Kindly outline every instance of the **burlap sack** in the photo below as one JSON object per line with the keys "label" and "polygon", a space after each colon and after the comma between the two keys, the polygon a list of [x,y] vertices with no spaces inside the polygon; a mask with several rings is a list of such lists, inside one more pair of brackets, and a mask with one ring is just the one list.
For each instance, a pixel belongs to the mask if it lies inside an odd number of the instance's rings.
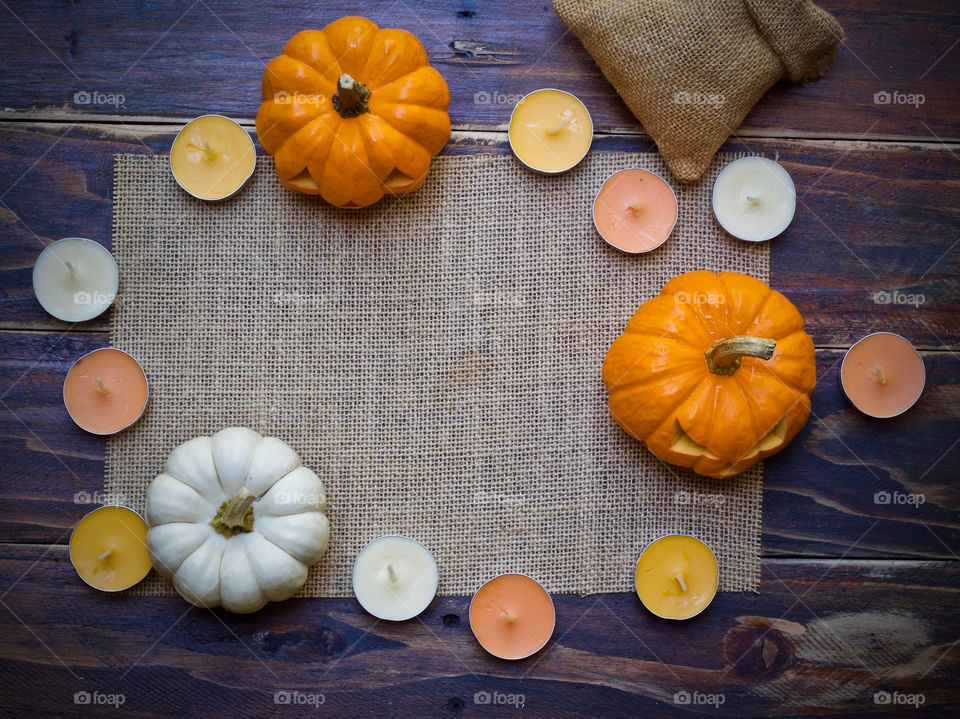
{"label": "burlap sack", "polygon": [[783,76],[796,83],[823,75],[843,38],[842,28],[830,14],[807,0],[552,0],[559,18],[576,34],[605,75],[659,147],[670,170],[679,180],[694,181],[704,173],[714,155],[763,94]]}

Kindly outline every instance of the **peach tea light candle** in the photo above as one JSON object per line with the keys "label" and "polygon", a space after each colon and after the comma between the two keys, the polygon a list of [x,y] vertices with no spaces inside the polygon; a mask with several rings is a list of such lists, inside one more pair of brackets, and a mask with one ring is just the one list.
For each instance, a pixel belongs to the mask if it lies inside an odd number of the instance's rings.
{"label": "peach tea light candle", "polygon": [[434,598],[438,587],[438,567],[432,554],[421,542],[399,535],[386,535],[370,542],[361,550],[355,561],[352,580],[354,593],[358,601],[367,612],[381,619],[393,621],[402,621],[410,619],[422,613]]}
{"label": "peach tea light candle", "polygon": [[772,160],[760,157],[744,157],[725,166],[716,179],[712,198],[713,210],[719,224],[730,234],[742,240],[756,242],[771,240],[783,232],[794,218],[796,203],[796,190],[792,178],[782,166]]}
{"label": "peach tea light candle", "polygon": [[862,338],[847,351],[841,364],[840,377],[842,391],[854,406],[863,413],[876,418],[891,418],[903,413],[917,402],[925,386],[925,368],[922,358],[910,342],[898,334],[880,331]]}
{"label": "peach tea light candle", "polygon": [[151,564],[145,542],[147,525],[143,518],[133,510],[120,506],[106,506],[94,510],[81,519],[72,533],[69,546],[70,559],[81,578],[90,586],[105,591],[119,591],[135,585],[148,574]]}
{"label": "peach tea light candle", "polygon": [[71,367],[64,381],[63,394],[65,406],[73,421],[83,429],[93,434],[110,435],[127,428],[139,419],[145,410],[148,399],[148,386],[145,374],[137,360],[124,351],[113,348],[102,348],[84,355]]}
{"label": "peach tea light candle", "polygon": [[526,658],[540,650],[552,636],[555,625],[555,610],[551,597],[536,580],[521,574],[504,574],[490,580],[479,588],[472,600],[469,611],[471,629],[481,646],[489,653],[499,658],[513,660]]}
{"label": "peach tea light candle", "polygon": [[630,253],[641,253],[655,249],[665,242],[675,227],[678,215],[678,206],[675,194],[667,182],[654,173],[638,168],[622,170],[610,176],[603,184],[595,200],[593,208],[594,223],[601,237],[609,244],[622,251]]}
{"label": "peach tea light candle", "polygon": [[590,115],[584,104],[572,94],[557,89],[542,89],[531,93],[520,100],[514,109],[510,119],[508,136],[511,148],[519,160],[530,169],[546,174],[556,174],[564,172],[576,166],[586,154],[592,142],[593,127]]}
{"label": "peach tea light candle", "polygon": [[79,322],[92,319],[103,313],[113,302],[118,289],[118,267],[111,253],[99,243],[83,238],[65,238],[52,243],[43,250],[34,264],[33,273],[33,288],[38,301],[45,310],[58,319],[69,322]]}
{"label": "peach tea light candle", "polygon": [[656,540],[646,547],[639,558],[636,568],[635,580],[637,594],[646,608],[658,617],[678,620],[691,618],[702,612],[712,601],[718,588],[718,565],[715,557],[707,545],[692,536],[682,535],[667,535]]}
{"label": "peach tea light candle", "polygon": [[204,115],[190,122],[179,132],[173,143],[170,156],[171,170],[180,187],[196,198],[204,200],[223,200],[235,194],[253,174],[255,166],[255,150],[253,142],[248,133],[235,121],[220,115]]}

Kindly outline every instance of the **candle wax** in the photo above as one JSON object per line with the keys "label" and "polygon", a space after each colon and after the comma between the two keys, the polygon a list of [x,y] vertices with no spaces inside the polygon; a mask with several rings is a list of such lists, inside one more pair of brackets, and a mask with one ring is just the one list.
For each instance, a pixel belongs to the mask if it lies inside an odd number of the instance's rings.
{"label": "candle wax", "polygon": [[74,529],[69,545],[70,559],[82,579],[95,588],[107,591],[117,591],[128,588],[143,579],[150,570],[151,565],[145,542],[147,524],[138,514],[128,508],[117,506],[106,506],[93,511],[85,516]]}
{"label": "candle wax", "polygon": [[419,615],[434,598],[438,585],[438,567],[432,555],[422,544],[412,539],[396,535],[388,535],[371,541],[358,555],[353,569],[353,589],[358,600],[365,610],[381,619],[402,621]]}
{"label": "candle wax", "polygon": [[98,243],[82,238],[67,238],[50,244],[39,256],[33,268],[33,288],[38,301],[45,310],[56,318],[69,322],[79,322],[89,320],[102,314],[112,303],[118,290],[118,270],[116,262],[108,250]]}
{"label": "candle wax", "polygon": [[641,169],[627,169],[616,173],[605,181],[595,200],[593,211],[595,225],[604,240],[622,251],[634,253],[646,252],[660,246],[671,233],[676,223],[678,212],[676,197],[668,184],[654,173]]}
{"label": "candle wax", "polygon": [[242,186],[253,172],[255,164],[255,147],[248,133],[236,123],[228,118],[217,115],[208,115],[196,119],[187,124],[175,139],[171,152],[171,165],[175,178],[187,192],[201,199],[216,200],[229,196]]}
{"label": "candle wax", "polygon": [[102,348],[80,358],[69,371],[64,382],[64,401],[71,418],[82,428],[94,434],[112,434],[125,428],[134,422],[142,415],[148,399],[148,386],[144,372],[135,359],[123,351],[112,348]]}
{"label": "candle wax", "polygon": [[900,414],[908,409],[920,398],[925,382],[925,370],[922,358],[910,342],[896,334],[883,332],[869,335],[852,346],[845,356],[841,366],[841,382],[843,390],[852,403],[864,413],[877,418],[889,418]]}
{"label": "candle wax", "polygon": [[760,157],[745,157],[728,164],[717,177],[713,192],[713,210],[718,221],[727,232],[734,236],[747,241],[763,241],[771,239],[782,233],[793,219],[796,203],[796,191],[792,179],[784,168],[774,161]]}
{"label": "candle wax", "polygon": [[687,619],[699,613],[712,601],[718,586],[718,564],[710,549],[702,542],[694,537],[682,535],[668,535],[653,542],[643,551],[636,568],[636,590],[641,601],[650,611],[658,616],[673,619]]}
{"label": "candle wax", "polygon": [[581,101],[569,93],[551,89],[534,91],[522,99],[514,109],[509,126],[509,141],[514,152],[522,162],[533,169],[546,173],[556,173],[565,171],[576,165],[586,154],[592,141],[593,126],[589,113]]}
{"label": "candle wax", "polygon": [[495,656],[505,659],[520,659],[532,655],[546,644],[553,632],[555,624],[555,610],[551,598],[540,584],[531,578],[518,574],[506,574],[496,577],[480,587],[472,600],[469,613],[471,628],[482,647]]}

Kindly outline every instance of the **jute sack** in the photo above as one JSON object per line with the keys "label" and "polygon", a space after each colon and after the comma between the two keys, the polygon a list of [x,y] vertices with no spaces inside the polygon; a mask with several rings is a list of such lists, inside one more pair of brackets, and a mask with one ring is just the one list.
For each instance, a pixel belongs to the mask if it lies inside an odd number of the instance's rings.
{"label": "jute sack", "polygon": [[552,0],[557,14],[585,46],[605,75],[659,147],[670,170],[681,181],[694,181],[702,175],[716,152],[739,125],[761,96],[782,77],[798,83],[824,74],[844,35],[834,17],[808,0]]}

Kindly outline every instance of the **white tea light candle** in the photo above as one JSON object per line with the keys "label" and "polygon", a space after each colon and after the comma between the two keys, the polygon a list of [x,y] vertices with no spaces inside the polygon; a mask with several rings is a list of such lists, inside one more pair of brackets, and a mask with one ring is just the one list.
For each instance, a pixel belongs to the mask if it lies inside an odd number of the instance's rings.
{"label": "white tea light candle", "polygon": [[48,313],[61,320],[68,322],[80,322],[92,319],[103,313],[113,302],[118,289],[118,267],[111,253],[99,243],[83,238],[65,238],[49,245],[41,252],[33,268],[33,288],[38,301]]}
{"label": "white tea light candle", "polygon": [[796,203],[796,190],[792,179],[785,169],[776,162],[762,157],[745,157],[728,164],[720,173],[715,182],[712,200],[714,213],[719,223],[729,234],[746,241],[757,242],[770,240],[782,233],[794,218]]}
{"label": "white tea light candle", "polygon": [[410,619],[420,614],[435,597],[438,585],[438,569],[434,557],[426,547],[415,540],[399,535],[386,535],[370,542],[358,554],[353,571],[353,588],[356,598],[366,611],[380,619],[398,621]]}

